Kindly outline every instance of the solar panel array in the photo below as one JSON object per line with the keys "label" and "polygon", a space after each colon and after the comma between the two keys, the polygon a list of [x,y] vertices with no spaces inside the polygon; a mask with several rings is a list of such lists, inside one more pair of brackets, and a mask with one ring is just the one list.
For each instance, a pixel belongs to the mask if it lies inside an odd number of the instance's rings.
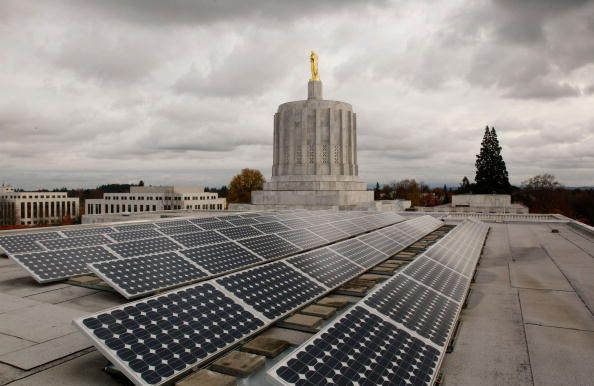
{"label": "solar panel array", "polygon": [[[467,220],[456,227],[432,247],[342,315],[267,372],[271,377],[285,385],[369,384],[380,385],[431,385],[435,382],[438,370],[457,321],[488,231],[488,225],[472,220]],[[400,235],[398,231],[409,228],[409,221],[371,234]]]}
{"label": "solar panel array", "polygon": [[[328,247],[324,247],[285,259],[270,262],[162,294],[109,309],[75,320],[75,324],[112,363],[137,385],[159,385],[171,381],[185,372],[205,362],[229,348],[336,288],[353,277],[365,271],[364,267]],[[437,220],[428,222],[423,217],[412,221],[403,228],[414,229],[420,233],[428,233],[443,224]],[[393,337],[391,341],[396,347],[407,343]],[[385,260],[389,257],[378,250],[373,250]],[[403,227],[401,223],[389,227]]]}
{"label": "solar panel array", "polygon": [[[197,262],[192,264],[197,271],[193,275],[172,277],[168,288],[198,280],[203,277],[200,273],[208,272],[206,276],[211,276],[261,263],[266,260],[280,258],[348,237],[348,233],[338,233],[330,237],[319,236],[314,233],[316,226],[328,226],[330,222],[349,223],[359,219],[364,220],[369,227],[361,231],[368,231],[401,221],[403,217],[393,213],[342,212],[294,210],[290,211],[246,213],[215,217],[166,220],[48,232],[28,232],[20,234],[0,236],[0,248],[24,268],[38,281],[43,283],[61,280],[74,276],[95,273],[127,298],[142,296],[165,288],[158,286],[140,286],[130,284],[128,277],[136,277],[137,283],[142,277],[147,281],[162,284],[167,281],[152,276],[153,270],[148,268],[156,261],[150,256],[156,253],[171,256],[170,252],[183,252],[200,247],[220,244],[230,246],[230,251],[217,250],[224,255],[235,255],[236,261],[232,264],[221,263],[212,271]],[[36,264],[31,260],[46,255],[60,257],[61,263],[50,270],[42,263]],[[134,258],[127,272],[129,276],[114,275],[114,266],[123,267],[129,258]],[[244,261],[239,261],[236,251],[238,244],[250,252]],[[32,252],[56,251],[56,254],[39,253],[31,255]],[[130,293],[125,287],[137,289]],[[102,249],[101,254],[96,254],[97,248]],[[147,270],[141,263],[146,260]],[[237,246],[228,243],[236,240]],[[105,261],[113,261],[113,266]],[[229,269],[221,269],[225,264]],[[276,235],[282,232],[285,237]],[[188,280],[180,281],[183,276]],[[101,256],[94,260],[94,255]]]}

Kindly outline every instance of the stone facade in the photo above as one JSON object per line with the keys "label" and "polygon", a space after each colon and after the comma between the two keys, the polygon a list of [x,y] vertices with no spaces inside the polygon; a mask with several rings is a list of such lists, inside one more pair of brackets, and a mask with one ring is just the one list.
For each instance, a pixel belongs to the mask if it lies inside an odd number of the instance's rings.
{"label": "stone facade", "polygon": [[367,205],[373,202],[373,192],[368,191],[365,183],[358,179],[357,150],[357,118],[350,104],[339,101],[323,100],[322,95],[322,81],[308,81],[308,99],[281,104],[274,116],[273,157],[272,176],[270,181],[264,184],[263,191],[252,192],[252,204],[267,206],[302,207],[337,206],[342,207]]}
{"label": "stone facade", "polygon": [[198,187],[152,186],[146,187],[132,186],[129,193],[105,193],[103,199],[89,199],[85,201],[86,214],[91,216],[111,214],[134,213],[176,210],[224,210],[226,207],[226,199],[218,197],[217,193],[204,192],[204,188]]}
{"label": "stone facade", "polygon": [[76,218],[79,214],[79,198],[69,198],[66,192],[17,192],[7,186],[3,186],[0,190],[0,225],[40,225],[61,224],[65,218]]}

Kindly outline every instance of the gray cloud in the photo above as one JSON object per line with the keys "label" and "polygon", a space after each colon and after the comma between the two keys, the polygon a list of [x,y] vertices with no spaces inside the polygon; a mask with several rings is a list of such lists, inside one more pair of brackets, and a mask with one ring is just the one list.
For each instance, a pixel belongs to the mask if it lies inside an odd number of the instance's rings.
{"label": "gray cloud", "polygon": [[306,97],[309,49],[318,50],[325,97],[351,102],[358,115],[360,174],[364,181],[390,181],[409,177],[437,184],[457,184],[465,174],[471,179],[485,124],[496,125],[512,181],[516,184],[535,174],[550,172],[566,185],[590,185],[594,179],[594,123],[591,112],[594,101],[594,1],[531,0],[523,1],[410,2],[400,1],[240,1],[66,1],[35,2],[6,0],[0,3],[0,49],[3,53],[0,69],[0,180],[22,187],[94,186],[109,182],[135,182],[221,185],[242,167],[256,167],[269,176],[272,156],[272,117],[279,103]]}

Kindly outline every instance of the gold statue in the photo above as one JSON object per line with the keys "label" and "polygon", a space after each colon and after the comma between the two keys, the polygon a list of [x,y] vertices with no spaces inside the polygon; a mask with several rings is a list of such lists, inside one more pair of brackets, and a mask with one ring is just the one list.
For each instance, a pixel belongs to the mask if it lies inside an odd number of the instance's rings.
{"label": "gold statue", "polygon": [[319,75],[318,72],[318,55],[313,51],[312,50],[310,55],[311,73],[311,77],[310,81],[320,81]]}

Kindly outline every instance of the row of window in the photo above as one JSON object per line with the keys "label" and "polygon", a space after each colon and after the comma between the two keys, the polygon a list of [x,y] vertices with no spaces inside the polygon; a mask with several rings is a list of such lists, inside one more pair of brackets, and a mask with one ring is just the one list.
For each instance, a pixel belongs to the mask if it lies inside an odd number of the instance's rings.
{"label": "row of window", "polygon": [[[138,200],[142,201],[145,200],[150,201],[154,200],[159,201],[168,200],[181,201],[182,197],[176,196],[178,197],[146,196],[105,196],[104,199],[107,200]],[[206,196],[187,196],[183,197],[184,200],[188,201],[193,200],[195,201],[200,200],[213,200],[218,198],[217,195],[208,195]]]}
{"label": "row of window", "polygon": [[107,200],[137,200],[144,201],[145,199],[148,201],[153,201],[151,200],[159,201],[168,200],[166,201],[173,200],[177,201],[181,200],[181,197],[160,197],[146,196],[146,198],[143,196],[105,196],[104,199]]}
{"label": "row of window", "polygon": [[186,209],[191,210],[191,209],[200,210],[223,210],[223,204],[204,204],[200,205],[196,204],[192,209],[192,205],[188,205],[187,204]]}
{"label": "row of window", "polygon": [[62,218],[67,216],[69,217],[73,217],[77,215],[76,206],[76,201],[61,201],[53,202],[21,202],[20,207],[20,218],[33,218],[56,217]]}
{"label": "row of window", "polygon": [[[137,213],[142,212],[157,211],[157,205],[119,204],[87,204],[87,214],[103,214],[126,213]],[[194,205],[194,209],[199,210],[223,210],[223,204],[204,204],[200,205]],[[179,205],[164,205],[162,210],[181,210],[183,206]],[[192,210],[192,205],[187,205],[185,209]]]}
{"label": "row of window", "polygon": [[19,194],[15,195],[4,195],[3,198],[14,199],[55,199],[66,198],[67,196],[66,194],[58,195],[54,194],[36,195],[30,195]]}

